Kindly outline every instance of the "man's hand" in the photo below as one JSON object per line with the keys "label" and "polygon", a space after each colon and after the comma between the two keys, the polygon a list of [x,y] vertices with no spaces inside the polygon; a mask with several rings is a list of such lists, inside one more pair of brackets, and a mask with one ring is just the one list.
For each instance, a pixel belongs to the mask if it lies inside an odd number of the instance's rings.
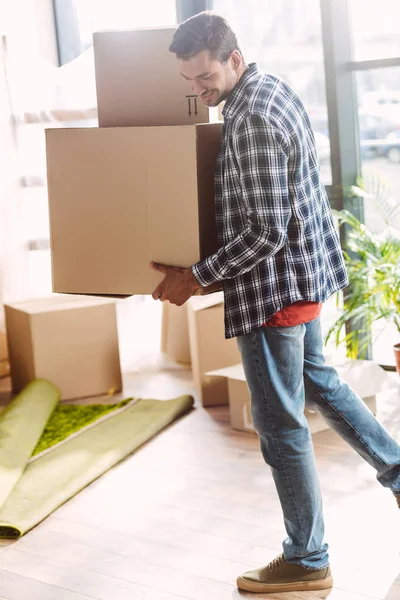
{"label": "man's hand", "polygon": [[202,292],[202,287],[194,276],[190,268],[177,267],[164,265],[159,263],[151,262],[150,265],[153,269],[165,274],[164,279],[153,292],[152,297],[156,300],[167,301],[178,306],[183,305],[192,295],[200,295]]}

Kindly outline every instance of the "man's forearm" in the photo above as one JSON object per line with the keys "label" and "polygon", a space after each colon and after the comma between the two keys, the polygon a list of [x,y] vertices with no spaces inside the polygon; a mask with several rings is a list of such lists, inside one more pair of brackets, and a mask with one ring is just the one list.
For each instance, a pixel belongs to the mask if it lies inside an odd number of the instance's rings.
{"label": "man's forearm", "polygon": [[215,254],[199,262],[192,266],[192,271],[195,277],[203,287],[218,283],[225,279],[230,279],[241,275],[253,269],[258,263],[275,254],[284,244],[287,238],[287,233],[286,229],[269,228],[263,227],[253,228],[249,227],[247,232],[238,236],[228,244],[219,249]]}

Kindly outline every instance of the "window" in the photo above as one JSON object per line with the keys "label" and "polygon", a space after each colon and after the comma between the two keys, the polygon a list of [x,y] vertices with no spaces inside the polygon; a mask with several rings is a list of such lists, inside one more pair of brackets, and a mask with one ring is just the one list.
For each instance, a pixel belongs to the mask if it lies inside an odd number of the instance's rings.
{"label": "window", "polygon": [[[361,171],[366,190],[375,193],[378,187],[381,191],[377,194],[393,205],[400,202],[400,67],[368,70],[363,70],[356,73],[357,92],[359,109],[360,150],[361,162]],[[380,322],[373,327],[374,341],[372,345],[372,358],[381,364],[390,365],[394,363],[394,359],[392,347],[398,340],[398,332],[393,324]],[[377,233],[384,232],[388,227],[382,215],[382,211],[376,203],[367,199],[364,203],[364,215],[366,225]],[[390,222],[392,227],[400,231],[400,217]]]}
{"label": "window", "polygon": [[316,142],[321,164],[321,173],[325,184],[331,184],[330,152],[329,135],[326,102],[324,67],[319,0],[246,0],[214,0],[214,10],[228,20],[237,35],[247,62],[256,62],[262,71],[271,72],[284,78],[302,98],[308,111],[316,136]]}
{"label": "window", "polygon": [[128,29],[164,27],[174,27],[176,23],[176,13],[175,0],[153,0],[146,3],[141,0],[102,0],[74,0],[79,33],[82,49],[88,48],[92,43],[92,33],[97,30],[112,29]]}
{"label": "window", "polygon": [[350,12],[351,16],[353,40],[354,60],[360,61],[362,60],[390,58],[396,56],[400,56],[400,37],[399,33],[400,13],[400,2],[396,0],[350,0]]}
{"label": "window", "polygon": [[[356,77],[359,112],[360,150],[363,175],[374,175],[384,180],[391,190],[391,195],[400,202],[400,67],[358,71]],[[368,215],[369,206],[367,202],[365,206],[366,215]]]}

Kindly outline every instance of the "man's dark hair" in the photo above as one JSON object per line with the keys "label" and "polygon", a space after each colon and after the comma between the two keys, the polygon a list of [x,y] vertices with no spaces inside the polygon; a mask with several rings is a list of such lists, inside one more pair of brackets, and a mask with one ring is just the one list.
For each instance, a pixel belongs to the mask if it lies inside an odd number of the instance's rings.
{"label": "man's dark hair", "polygon": [[204,11],[188,19],[180,24],[176,30],[171,44],[169,50],[177,55],[179,59],[187,60],[195,56],[203,50],[208,50],[213,58],[222,62],[226,62],[231,55],[232,51],[237,50],[241,53],[236,36],[226,19],[210,11]]}

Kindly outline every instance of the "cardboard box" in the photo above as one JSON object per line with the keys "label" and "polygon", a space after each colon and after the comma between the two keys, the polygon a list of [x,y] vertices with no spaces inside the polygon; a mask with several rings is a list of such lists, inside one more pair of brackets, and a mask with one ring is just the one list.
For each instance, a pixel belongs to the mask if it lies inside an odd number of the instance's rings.
{"label": "cardboard box", "polygon": [[9,372],[8,351],[7,346],[6,334],[0,330],[0,378],[7,376]]}
{"label": "cardboard box", "polygon": [[61,293],[111,295],[151,294],[164,276],[148,267],[151,260],[172,265],[188,267],[199,260],[213,254],[218,248],[214,204],[214,179],[216,159],[220,144],[221,124],[191,126],[112,128],[54,129],[46,130],[48,183],[53,291]]}
{"label": "cardboard box", "polygon": [[192,93],[190,85],[180,74],[175,55],[168,51],[175,29],[143,29],[131,31],[102,31],[93,33],[93,40],[97,97],[99,127],[122,126],[181,125],[214,122],[219,119],[217,109],[208,109],[199,98]]}
{"label": "cardboard box", "polygon": [[236,364],[240,358],[240,354],[237,345],[236,339],[225,339],[224,332],[224,316],[223,293],[217,293],[206,296],[192,297],[187,303],[190,347],[193,377],[198,396],[203,406],[211,406],[229,403],[227,378],[223,376],[219,377],[209,376],[207,372]]}
{"label": "cardboard box", "polygon": [[184,305],[180,307],[174,305],[163,301],[162,312],[161,350],[161,351],[178,362],[190,364],[191,360],[190,353],[188,322],[187,307]]}
{"label": "cardboard box", "polygon": [[5,332],[4,332],[0,330],[0,362],[2,361],[6,361],[8,358],[8,353],[6,336]]}
{"label": "cardboard box", "polygon": [[[355,392],[359,395],[374,414],[376,413],[376,394],[394,387],[393,381],[381,367],[369,361],[355,360],[345,360],[344,362],[334,365],[342,379],[350,385]],[[218,380],[222,376],[227,378],[228,385],[231,424],[233,429],[254,432],[250,408],[250,396],[246,382],[242,363],[226,368],[207,373],[210,377],[215,376]],[[328,429],[329,427],[319,413],[306,409],[305,413],[308,421],[310,430],[312,434]]]}
{"label": "cardboard box", "polygon": [[50,298],[38,299],[5,305],[5,311],[13,392],[19,392],[31,381],[36,378],[44,378],[49,380],[59,388],[63,399],[77,398],[105,394],[111,389],[118,391],[122,388],[115,303],[110,300],[72,296],[55,296]]}

